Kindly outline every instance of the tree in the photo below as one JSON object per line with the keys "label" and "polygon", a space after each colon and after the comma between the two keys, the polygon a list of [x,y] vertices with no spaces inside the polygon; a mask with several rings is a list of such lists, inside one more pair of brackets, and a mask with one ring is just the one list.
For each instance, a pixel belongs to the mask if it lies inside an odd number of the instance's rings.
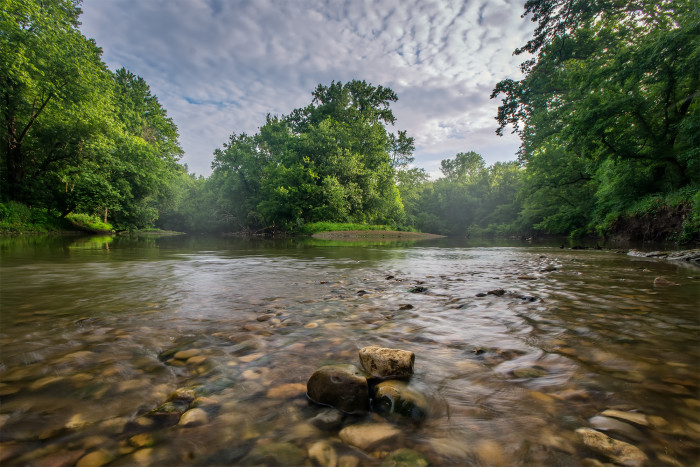
{"label": "tree", "polygon": [[388,88],[373,86],[363,81],[352,81],[346,84],[333,82],[330,86],[319,85],[313,93],[313,100],[308,106],[294,110],[286,117],[269,117],[256,135],[241,137],[233,136],[224,148],[215,152],[212,181],[219,196],[219,205],[222,215],[229,211],[239,227],[254,228],[272,227],[294,230],[304,223],[318,221],[390,223],[402,222],[404,215],[400,195],[395,183],[395,161],[408,161],[414,141],[401,131],[395,136],[388,132],[386,125],[395,121],[389,103],[396,101],[396,95]]}
{"label": "tree", "polygon": [[85,38],[78,30],[79,0],[2,0],[0,26],[0,117],[2,121],[2,198],[30,203],[40,200],[46,201],[45,188],[61,181],[60,173],[65,167],[78,165],[87,158],[92,157],[87,140],[110,125],[111,106],[109,76],[100,58],[101,51],[94,42]]}
{"label": "tree", "polygon": [[[533,180],[547,176],[545,185],[550,197],[566,198],[574,188],[594,196],[598,204],[587,203],[592,197],[576,198],[579,208],[574,216],[581,224],[560,220],[538,222],[539,226],[566,225],[573,229],[593,228],[605,218],[622,214],[640,197],[656,193],[666,193],[700,183],[699,115],[700,65],[700,9],[691,1],[622,2],[583,0],[537,0],[527,2],[525,15],[531,13],[538,26],[533,39],[515,53],[529,52],[537,56],[523,63],[524,80],[503,80],[495,88],[491,98],[504,95],[498,112],[499,134],[510,125],[522,138],[520,160],[533,175],[528,179]],[[532,199],[525,204],[532,209],[537,203]],[[545,161],[555,162],[544,172]]]}

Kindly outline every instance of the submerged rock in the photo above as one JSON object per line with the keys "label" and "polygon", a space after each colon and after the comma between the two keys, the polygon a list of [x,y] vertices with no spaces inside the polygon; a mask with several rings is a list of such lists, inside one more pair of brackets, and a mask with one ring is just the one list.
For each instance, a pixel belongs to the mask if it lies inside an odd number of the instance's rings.
{"label": "submerged rock", "polygon": [[274,465],[289,466],[304,465],[305,452],[298,447],[290,443],[274,443],[269,443],[256,445],[240,462],[241,465]]}
{"label": "submerged rock", "polygon": [[185,427],[192,427],[208,423],[209,419],[207,413],[202,409],[198,408],[194,408],[187,411],[181,417],[178,425]]}
{"label": "submerged rock", "polygon": [[309,447],[308,451],[309,457],[318,463],[318,465],[325,467],[336,467],[338,464],[338,456],[336,451],[330,442],[323,440],[315,443]]}
{"label": "submerged rock", "polygon": [[636,441],[640,441],[644,439],[644,435],[639,430],[628,424],[610,417],[598,415],[591,418],[589,420],[590,425],[597,430],[611,433],[621,435],[625,437]]}
{"label": "submerged rock", "polygon": [[338,428],[342,422],[343,417],[343,413],[339,410],[332,408],[327,408],[322,410],[315,416],[309,420],[310,423],[317,427],[321,429],[328,430],[333,430]]}
{"label": "submerged rock", "polygon": [[307,395],[312,401],[324,405],[328,405],[349,413],[360,412],[367,412],[369,408],[369,390],[367,380],[367,374],[353,365],[339,365],[323,366],[314,372],[307,383]]}
{"label": "submerged rock", "polygon": [[414,421],[423,421],[427,416],[429,406],[427,398],[420,392],[403,381],[390,380],[377,384],[374,388],[372,406],[377,412],[385,415],[406,417]]}
{"label": "submerged rock", "polygon": [[359,448],[366,451],[386,441],[388,441],[400,435],[401,431],[396,427],[387,423],[362,423],[348,426],[342,429],[339,433],[340,439],[345,443]]}
{"label": "submerged rock", "polygon": [[359,357],[363,368],[373,376],[382,378],[391,377],[409,377],[412,375],[415,356],[413,352],[403,350],[384,348],[377,346],[370,346],[362,348],[359,352]]}
{"label": "submerged rock", "polygon": [[646,415],[642,413],[634,412],[628,412],[619,410],[611,409],[607,409],[600,414],[606,417],[611,417],[623,420],[643,426],[650,426]]}
{"label": "submerged rock", "polygon": [[380,467],[426,467],[429,465],[429,461],[420,453],[414,450],[407,448],[403,448],[392,452],[385,458]]}
{"label": "submerged rock", "polygon": [[581,428],[576,430],[576,433],[579,438],[586,446],[595,451],[608,457],[615,462],[622,465],[631,467],[642,466],[648,461],[648,457],[638,448],[628,443],[611,438],[601,432],[588,428]]}

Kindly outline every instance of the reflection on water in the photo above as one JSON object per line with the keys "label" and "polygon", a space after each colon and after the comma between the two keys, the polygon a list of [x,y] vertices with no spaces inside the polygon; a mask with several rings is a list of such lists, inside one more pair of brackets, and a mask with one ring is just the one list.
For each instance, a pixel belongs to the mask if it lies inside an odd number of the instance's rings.
{"label": "reflection on water", "polygon": [[[650,465],[690,465],[700,456],[700,361],[699,270],[672,263],[635,258],[609,250],[572,250],[546,245],[515,246],[488,242],[465,244],[446,239],[414,243],[334,243],[312,240],[258,241],[184,237],[131,239],[102,237],[95,239],[0,239],[1,263],[0,328],[0,461],[5,465],[135,465],[286,465],[379,465],[404,448],[433,465],[590,465],[591,461],[633,463],[584,442],[581,428],[591,428],[639,449]],[[391,420],[401,434],[361,450],[338,439],[339,430],[354,424],[385,421],[377,415],[339,417],[336,423],[317,423],[324,409],[307,401],[304,383],[317,367],[329,363],[358,363],[357,350],[369,344],[415,351],[416,361],[412,383],[432,402],[428,419],[420,425]]]}

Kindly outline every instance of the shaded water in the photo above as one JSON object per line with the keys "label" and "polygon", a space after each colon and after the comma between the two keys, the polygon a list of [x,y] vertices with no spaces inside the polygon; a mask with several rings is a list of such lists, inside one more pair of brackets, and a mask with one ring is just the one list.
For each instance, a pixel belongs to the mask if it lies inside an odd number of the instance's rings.
{"label": "shaded water", "polygon": [[[260,241],[173,237],[137,239],[1,239],[0,300],[0,461],[4,465],[277,465],[379,465],[397,449],[409,447],[433,465],[591,465],[591,459],[611,463],[609,455],[585,446],[574,430],[590,426],[641,449],[651,465],[698,465],[700,433],[700,270],[674,263],[636,258],[609,250],[568,250],[552,246],[463,243],[439,240],[405,244],[393,243],[342,244],[318,241]],[[378,415],[346,415],[334,426],[319,426],[310,421],[324,409],[306,400],[305,383],[316,368],[327,363],[358,363],[357,351],[368,344],[405,349],[416,353],[415,374],[410,382],[431,400],[430,414],[422,425],[392,420],[402,433],[362,451],[338,439],[339,430],[352,424],[385,421]],[[178,425],[179,413],[194,406],[203,409],[207,419],[193,427]],[[653,285],[660,275],[675,285]],[[420,285],[428,291],[410,292]]]}

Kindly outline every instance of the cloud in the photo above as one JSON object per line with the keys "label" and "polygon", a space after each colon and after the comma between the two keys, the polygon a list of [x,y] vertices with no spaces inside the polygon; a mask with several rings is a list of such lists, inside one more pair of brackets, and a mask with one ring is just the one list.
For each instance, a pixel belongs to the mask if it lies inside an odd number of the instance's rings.
{"label": "cloud", "polygon": [[518,144],[513,138],[498,138],[494,133],[497,102],[489,100],[490,91],[500,79],[519,76],[518,67],[521,57],[512,57],[512,51],[531,36],[532,24],[520,18],[523,0],[439,1],[409,0],[399,3],[388,0],[369,1],[349,0],[232,0],[83,0],[82,33],[95,39],[104,51],[103,58],[112,70],[123,66],[145,78],[179,128],[186,162],[193,172],[208,175],[213,151],[227,141],[230,133],[255,133],[268,113],[279,115],[308,104],[316,84],[361,79],[395,89],[400,99],[394,107],[398,129],[405,129],[417,140],[416,164],[431,171],[442,160],[460,151],[474,150],[483,154],[489,163],[513,158]]}

